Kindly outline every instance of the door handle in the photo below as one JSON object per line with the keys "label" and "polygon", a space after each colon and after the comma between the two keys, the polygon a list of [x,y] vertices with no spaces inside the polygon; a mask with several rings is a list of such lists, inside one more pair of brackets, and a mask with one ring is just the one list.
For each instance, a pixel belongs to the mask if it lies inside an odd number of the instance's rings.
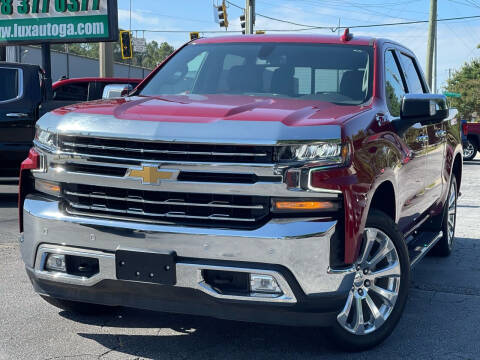
{"label": "door handle", "polygon": [[436,133],[435,133],[438,138],[443,138],[445,137],[447,132],[445,130],[441,129],[442,130],[437,130]]}
{"label": "door handle", "polygon": [[8,113],[7,112],[6,117],[13,118],[24,118],[29,116],[29,114],[25,113]]}
{"label": "door handle", "polygon": [[417,142],[422,142],[420,143],[427,142],[429,139],[428,135],[420,135],[416,138]]}

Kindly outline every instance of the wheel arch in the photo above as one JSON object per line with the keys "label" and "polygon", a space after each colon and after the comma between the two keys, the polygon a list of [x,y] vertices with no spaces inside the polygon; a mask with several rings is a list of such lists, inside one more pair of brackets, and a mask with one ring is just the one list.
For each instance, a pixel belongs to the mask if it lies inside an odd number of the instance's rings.
{"label": "wheel arch", "polygon": [[462,172],[463,166],[462,157],[460,153],[457,153],[454,160],[452,167],[451,176],[455,176],[457,181],[457,190],[459,193],[461,184],[462,176]]}
{"label": "wheel arch", "polygon": [[477,151],[480,144],[480,135],[478,134],[471,133],[466,136],[468,140],[472,142],[477,147]]}
{"label": "wheel arch", "polygon": [[393,221],[396,222],[396,210],[397,212],[395,189],[393,183],[389,180],[385,180],[376,187],[373,194],[370,204],[369,209],[369,214],[373,209],[379,210],[385,213],[390,216]]}

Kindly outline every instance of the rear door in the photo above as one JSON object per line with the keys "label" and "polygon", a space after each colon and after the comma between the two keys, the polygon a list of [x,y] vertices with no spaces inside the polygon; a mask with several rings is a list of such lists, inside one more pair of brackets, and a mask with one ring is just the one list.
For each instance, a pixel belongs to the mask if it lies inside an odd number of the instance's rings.
{"label": "rear door", "polygon": [[[440,200],[444,184],[443,183],[442,176],[446,144],[446,132],[444,122],[434,124],[428,124],[424,126],[427,145],[427,170],[425,174],[425,197],[428,205],[432,205],[436,202]],[[415,94],[427,93],[428,91],[415,58],[405,53],[400,53],[401,60],[408,86],[408,93]]]}
{"label": "rear door", "polygon": [[38,117],[38,109],[42,99],[40,68],[35,66],[5,63],[0,65],[0,78],[3,84],[0,88],[0,176],[8,170],[17,169],[21,161],[26,158],[28,151],[32,144],[35,128],[35,123]]}

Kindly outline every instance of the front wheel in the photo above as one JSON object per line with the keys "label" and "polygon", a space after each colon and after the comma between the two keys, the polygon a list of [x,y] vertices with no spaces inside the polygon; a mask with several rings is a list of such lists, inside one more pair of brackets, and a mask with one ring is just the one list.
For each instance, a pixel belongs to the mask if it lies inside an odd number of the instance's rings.
{"label": "front wheel", "polygon": [[467,141],[463,149],[463,156],[464,160],[469,161],[474,159],[477,153],[477,149],[478,151],[476,144],[470,140],[467,140]]}
{"label": "front wheel", "polygon": [[355,351],[365,350],[377,345],[387,338],[392,332],[399,320],[406,302],[408,293],[410,273],[410,265],[408,253],[403,236],[399,231],[394,221],[387,215],[380,211],[373,210],[368,217],[364,234],[363,248],[355,265],[356,271],[353,285],[343,309],[337,316],[337,321],[333,328],[334,339],[339,346]]}

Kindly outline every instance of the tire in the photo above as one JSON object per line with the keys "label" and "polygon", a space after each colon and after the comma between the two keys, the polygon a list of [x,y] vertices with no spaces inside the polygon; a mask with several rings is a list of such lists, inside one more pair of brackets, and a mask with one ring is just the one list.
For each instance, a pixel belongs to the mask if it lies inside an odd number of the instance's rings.
{"label": "tire", "polygon": [[452,173],[449,189],[447,200],[445,203],[443,211],[442,228],[443,236],[432,249],[432,254],[437,256],[446,257],[450,255],[453,249],[455,241],[455,236],[456,218],[458,194],[457,183],[456,178]]}
{"label": "tire", "polygon": [[466,143],[466,145],[463,149],[463,158],[465,161],[469,161],[474,159],[477,154],[478,148],[477,143],[469,139],[468,139]]}
{"label": "tire", "polygon": [[[356,263],[356,276],[344,308],[337,316],[337,320],[333,326],[331,334],[338,347],[350,351],[361,351],[369,349],[381,343],[392,333],[402,314],[407,300],[410,280],[410,262],[405,241],[396,224],[387,214],[377,210],[372,210],[367,219],[364,237],[364,243],[359,258]],[[385,269],[389,269],[390,277],[381,277],[373,275],[382,272],[386,276]],[[361,318],[356,310],[361,307]],[[375,265],[378,258],[383,259]],[[377,308],[377,316],[373,315]],[[363,319],[364,324],[360,325]]]}
{"label": "tire", "polygon": [[45,301],[52,305],[65,311],[77,314],[83,315],[98,316],[113,313],[118,308],[111,306],[80,302],[60,299],[47,296],[40,295]]}

